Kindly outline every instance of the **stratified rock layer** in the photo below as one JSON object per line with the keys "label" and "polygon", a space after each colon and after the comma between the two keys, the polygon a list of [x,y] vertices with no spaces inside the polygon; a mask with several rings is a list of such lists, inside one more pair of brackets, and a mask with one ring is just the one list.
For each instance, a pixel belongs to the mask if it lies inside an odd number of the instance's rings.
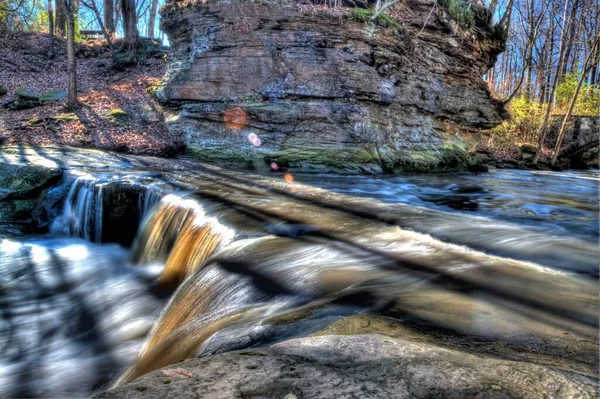
{"label": "stratified rock layer", "polygon": [[363,8],[343,7],[332,10],[305,2],[237,2],[172,0],[162,9],[162,26],[172,42],[172,57],[163,87],[157,93],[161,100],[177,107],[177,111],[169,123],[171,133],[184,136],[190,152],[204,160],[227,160],[237,165],[267,168],[275,162],[277,169],[381,172],[450,169],[465,166],[469,159],[461,140],[461,134],[472,129],[492,127],[501,121],[503,111],[500,105],[493,101],[481,77],[494,62],[503,45],[500,30],[489,26],[489,15],[485,9],[476,9],[475,26],[469,30],[461,29],[434,0],[411,0],[399,2],[388,10],[391,17],[372,19],[372,11]]}
{"label": "stratified rock layer", "polygon": [[569,398],[596,398],[597,383],[588,377],[564,372],[533,364],[494,359],[434,346],[429,344],[389,338],[377,335],[356,336],[327,336],[298,339],[284,342],[265,349],[230,353],[191,360],[156,371],[114,390],[100,394],[95,398],[282,398],[291,393],[297,398],[467,398],[540,398],[544,397]]}

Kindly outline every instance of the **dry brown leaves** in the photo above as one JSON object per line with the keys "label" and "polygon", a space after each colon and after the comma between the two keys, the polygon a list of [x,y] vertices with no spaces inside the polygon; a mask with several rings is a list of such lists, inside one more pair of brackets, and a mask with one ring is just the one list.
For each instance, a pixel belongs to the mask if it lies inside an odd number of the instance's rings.
{"label": "dry brown leaves", "polygon": [[[82,105],[72,113],[77,117],[60,118],[68,112],[63,101],[26,110],[14,111],[0,108],[0,142],[7,144],[40,145],[54,144],[96,148],[149,155],[173,155],[181,144],[167,133],[160,105],[146,92],[146,88],[162,78],[166,68],[166,62],[156,59],[149,59],[147,64],[121,73],[109,70],[110,52],[102,50],[102,41],[97,39],[79,46],[77,64],[79,99]],[[55,58],[48,57],[51,42],[50,37],[44,34],[22,32],[0,37],[0,42],[10,44],[0,47],[0,85],[7,86],[8,94],[0,99],[2,103],[12,100],[14,90],[20,87],[28,87],[40,93],[51,88],[67,91],[67,75],[63,41],[57,40],[54,46]],[[127,115],[116,117],[112,114],[112,110],[123,110]]]}

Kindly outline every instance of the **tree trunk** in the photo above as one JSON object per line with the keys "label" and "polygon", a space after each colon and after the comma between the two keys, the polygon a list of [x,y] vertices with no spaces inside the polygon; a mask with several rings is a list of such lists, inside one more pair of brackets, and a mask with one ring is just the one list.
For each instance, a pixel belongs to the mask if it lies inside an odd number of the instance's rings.
{"label": "tree trunk", "polygon": [[117,61],[116,60],[116,54],[115,49],[112,42],[113,37],[111,32],[108,31],[103,21],[99,11],[94,0],[89,0],[89,2],[85,0],[81,0],[82,4],[93,12],[105,38],[110,49],[113,62]]}
{"label": "tree trunk", "polygon": [[561,73],[564,61],[565,45],[566,36],[568,32],[565,27],[568,6],[568,2],[565,2],[563,17],[563,30],[561,34],[559,49],[559,56],[558,63],[555,74],[543,121],[538,130],[537,134],[539,139],[537,152],[532,160],[533,165],[537,164],[543,150],[545,139],[546,139],[547,127],[555,98],[556,89],[561,78]]}
{"label": "tree trunk", "polygon": [[158,4],[158,0],[152,0],[150,11],[149,20],[148,31],[148,35],[150,39],[154,39],[155,38],[154,31],[157,12]]}
{"label": "tree trunk", "polygon": [[55,55],[54,52],[54,44],[55,38],[54,34],[55,30],[54,25],[54,18],[53,5],[52,0],[48,0],[47,5],[48,13],[49,29],[49,33],[51,37],[50,43],[49,54],[48,53],[49,58],[53,59]]}
{"label": "tree trunk", "polygon": [[55,8],[56,12],[55,23],[55,31],[56,35],[61,36],[65,36],[66,28],[65,30],[66,22],[64,11],[60,3],[61,3],[62,0],[55,0]]}
{"label": "tree trunk", "polygon": [[126,49],[130,50],[136,48],[139,42],[139,34],[137,28],[137,18],[136,11],[135,0],[121,0],[121,7],[123,15],[123,25],[124,37],[122,47],[122,49]]}
{"label": "tree trunk", "polygon": [[569,36],[566,42],[565,49],[565,54],[564,58],[563,67],[561,71],[561,80],[559,80],[559,85],[564,76],[568,71],[568,62],[570,58],[574,42],[575,42],[576,26],[576,18],[578,11],[579,0],[574,0],[568,24],[564,29],[567,29],[569,32]]}
{"label": "tree trunk", "polygon": [[554,148],[551,160],[552,166],[556,163],[566,132],[566,126],[575,106],[577,99],[586,76],[591,68],[590,61],[593,64],[597,64],[599,60],[594,58],[595,56],[595,50],[600,44],[600,36],[597,36],[594,41],[594,44],[584,63],[583,70],[568,108],[567,112],[564,117],[559,132],[556,144]]}
{"label": "tree trunk", "polygon": [[104,0],[103,4],[104,6],[104,24],[106,31],[110,33],[110,34],[114,34],[115,32],[114,6],[114,0]]}
{"label": "tree trunk", "polygon": [[68,0],[60,0],[61,7],[65,16],[67,28],[67,53],[68,63],[67,67],[68,77],[68,97],[67,106],[71,109],[78,107],[77,92],[77,79],[76,75],[77,71],[76,67],[75,46],[75,19],[72,6],[68,2]]}
{"label": "tree trunk", "polygon": [[47,5],[48,16],[49,28],[49,33],[53,38],[54,34],[54,16],[52,0],[48,0]]}

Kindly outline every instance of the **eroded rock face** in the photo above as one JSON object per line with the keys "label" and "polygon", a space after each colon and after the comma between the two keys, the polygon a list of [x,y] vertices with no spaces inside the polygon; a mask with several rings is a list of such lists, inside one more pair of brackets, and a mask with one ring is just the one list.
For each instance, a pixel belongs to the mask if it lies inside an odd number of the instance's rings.
{"label": "eroded rock face", "polygon": [[171,133],[184,136],[190,152],[205,160],[228,160],[237,165],[268,168],[274,161],[279,169],[304,170],[348,170],[372,172],[451,169],[469,161],[459,135],[471,129],[494,126],[501,121],[503,110],[491,97],[481,77],[493,64],[504,44],[497,30],[489,26],[485,10],[478,10],[475,27],[468,31],[459,28],[439,5],[429,0],[410,0],[398,3],[388,11],[391,16],[373,21],[369,10],[350,6],[332,10],[306,2],[231,2],[172,0],[162,9],[162,26],[172,43],[172,57],[164,85],[157,93],[160,99],[179,108],[169,123]]}
{"label": "eroded rock face", "polygon": [[296,339],[277,344],[269,348],[229,353],[190,360],[158,370],[111,391],[100,394],[95,398],[282,398],[291,393],[297,398],[510,398],[572,397],[596,398],[597,382],[590,378],[524,362],[507,361],[434,346],[426,343],[384,337],[379,335],[361,335],[357,336],[326,336]]}

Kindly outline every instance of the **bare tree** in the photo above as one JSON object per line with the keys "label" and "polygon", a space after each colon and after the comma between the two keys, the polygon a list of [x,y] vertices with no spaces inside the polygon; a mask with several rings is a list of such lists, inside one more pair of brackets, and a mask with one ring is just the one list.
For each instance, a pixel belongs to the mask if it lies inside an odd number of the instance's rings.
{"label": "bare tree", "polygon": [[53,5],[52,0],[48,0],[47,3],[48,20],[49,28],[49,33],[53,38],[54,36],[54,18]]}
{"label": "bare tree", "polygon": [[56,35],[60,36],[64,36],[66,32],[66,20],[64,12],[62,7],[60,4],[61,0],[55,0],[55,8],[56,12],[55,23],[55,31]]}
{"label": "bare tree", "polygon": [[114,0],[103,0],[104,25],[106,27],[102,30],[105,30],[112,35],[115,33]]}
{"label": "bare tree", "polygon": [[149,20],[148,27],[148,37],[152,39],[156,38],[155,37],[154,30],[156,20],[158,5],[158,0],[152,0],[150,10]]}
{"label": "bare tree", "polygon": [[123,18],[123,25],[124,37],[122,47],[122,49],[132,49],[137,47],[139,43],[139,35],[137,27],[137,22],[136,7],[135,0],[121,0],[121,7]]}
{"label": "bare tree", "polygon": [[73,2],[78,0],[60,0],[60,5],[65,16],[67,28],[67,54],[68,62],[67,66],[68,78],[68,97],[67,106],[71,109],[78,107],[77,90],[77,74],[75,50],[75,23],[74,6]]}
{"label": "bare tree", "polygon": [[[520,15],[520,19],[524,30],[527,32],[526,37],[526,47],[523,52],[525,57],[520,75],[520,79],[513,91],[504,102],[505,104],[509,103],[520,90],[526,76],[527,78],[526,89],[528,98],[530,93],[533,53],[535,44],[539,36],[540,25],[544,19],[550,1],[542,1],[542,9],[536,18],[535,13],[535,0],[529,0],[527,3],[527,16],[524,16],[519,8],[517,9]],[[525,28],[526,20],[529,25],[528,28]]]}
{"label": "bare tree", "polygon": [[593,40],[593,44],[589,53],[584,63],[583,70],[580,77],[579,77],[577,86],[569,105],[567,112],[564,116],[558,136],[556,144],[554,148],[551,160],[551,164],[554,165],[557,161],[560,150],[566,131],[566,127],[576,103],[583,83],[592,66],[598,64],[600,61],[600,57],[596,57],[596,51],[600,46],[600,35],[597,35]]}

